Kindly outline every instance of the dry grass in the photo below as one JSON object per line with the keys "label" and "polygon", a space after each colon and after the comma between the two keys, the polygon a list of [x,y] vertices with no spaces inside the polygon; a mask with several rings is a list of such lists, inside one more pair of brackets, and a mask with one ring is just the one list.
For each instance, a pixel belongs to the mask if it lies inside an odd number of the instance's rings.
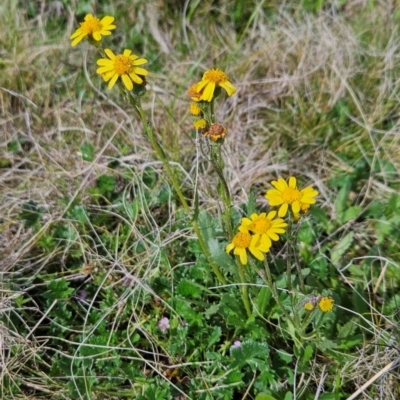
{"label": "dry grass", "polygon": [[[357,12],[365,9],[365,2],[349,1],[342,14],[294,15],[283,6],[272,25],[263,10],[255,8],[252,22],[241,36],[228,24],[205,25],[200,17],[182,17],[182,26],[177,27],[172,17],[162,18],[163,2],[149,4],[142,13],[137,7],[132,12],[137,22],[137,29],[152,37],[143,46],[156,52],[161,69],[150,78],[150,90],[144,101],[152,122],[165,141],[167,151],[183,174],[188,189],[199,179],[200,201],[215,209],[214,178],[205,162],[200,162],[200,175],[195,177],[196,140],[191,134],[191,124],[185,90],[203,70],[217,64],[222,66],[238,87],[238,94],[226,100],[218,109],[218,119],[229,126],[229,135],[224,148],[227,175],[237,204],[246,202],[250,188],[257,188],[262,195],[268,181],[282,173],[302,176],[304,184],[312,182],[319,188],[321,205],[334,218],[334,193],[325,185],[335,171],[353,171],[354,160],[363,156],[371,162],[371,173],[358,194],[364,207],[377,198],[387,199],[395,190],[392,185],[399,183],[400,158],[399,103],[399,41],[397,23],[379,6],[358,20]],[[85,46],[72,50],[67,39],[74,25],[72,13],[65,9],[60,11],[60,21],[67,20],[67,29],[54,36],[47,28],[50,18],[47,9],[29,21],[13,1],[7,0],[0,7],[0,24],[8,27],[0,33],[2,73],[0,77],[1,172],[0,181],[0,316],[11,319],[20,314],[12,300],[19,295],[14,285],[29,292],[34,278],[55,254],[37,257],[30,251],[53,221],[62,221],[68,205],[78,197],[83,202],[98,176],[110,172],[109,161],[116,158],[137,172],[137,183],[146,166],[161,170],[132,113],[121,107],[117,94],[108,92],[94,73],[93,55]],[[0,324],[0,382],[6,376],[16,380],[23,377],[23,385],[37,393],[64,393],[60,382],[46,383],[48,377],[24,369],[28,359],[34,358],[46,344],[46,338],[37,338],[34,330],[28,339]],[[125,243],[122,253],[99,256],[94,248],[87,251],[88,264],[106,262],[120,279],[136,274],[131,262],[144,270],[143,278],[157,267],[150,262],[164,245],[189,236],[188,232],[172,232],[168,229],[176,218],[171,204],[166,221],[162,226],[148,212],[146,223],[159,233],[156,249],[135,231],[134,221],[126,221],[139,242],[145,243],[146,252],[136,260],[125,258],[132,243]],[[362,348],[352,364],[344,367],[342,379],[359,387],[387,364],[398,358],[397,348],[377,346]],[[24,227],[18,216],[22,203],[32,199],[45,209],[44,226],[36,235]],[[396,398],[398,375],[393,373],[375,383],[382,399]],[[339,99],[347,99],[349,114],[346,125],[339,125],[332,114]],[[78,147],[86,140],[94,145],[96,157],[93,162],[83,161]],[[378,341],[387,332],[372,321],[371,334]],[[323,364],[316,360],[315,382],[321,382]],[[85,83],[80,69],[82,54],[85,61]],[[342,157],[350,149],[354,149],[354,159]],[[367,228],[361,223],[357,228],[364,236]],[[9,348],[16,344],[19,350],[11,356]],[[228,19],[228,12],[223,6],[219,12]],[[394,173],[387,170],[388,162],[394,166]],[[70,279],[82,276],[76,270]],[[19,151],[10,150],[18,141]],[[144,196],[138,186],[136,196]]]}

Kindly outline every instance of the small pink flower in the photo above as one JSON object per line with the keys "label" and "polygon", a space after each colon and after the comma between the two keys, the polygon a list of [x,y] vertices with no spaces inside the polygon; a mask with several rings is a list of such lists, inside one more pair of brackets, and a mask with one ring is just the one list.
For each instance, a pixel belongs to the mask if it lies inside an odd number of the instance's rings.
{"label": "small pink flower", "polygon": [[232,346],[229,348],[234,349],[241,348],[242,346],[242,345],[241,341],[237,340],[236,340]]}
{"label": "small pink flower", "polygon": [[169,319],[167,317],[164,317],[158,322],[158,326],[160,330],[164,333],[168,330],[170,329]]}

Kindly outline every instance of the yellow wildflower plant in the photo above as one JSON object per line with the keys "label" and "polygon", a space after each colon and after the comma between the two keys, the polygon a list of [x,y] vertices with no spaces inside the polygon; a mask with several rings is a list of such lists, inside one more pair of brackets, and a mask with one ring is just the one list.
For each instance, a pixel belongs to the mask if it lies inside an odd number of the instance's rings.
{"label": "yellow wildflower plant", "polygon": [[295,215],[299,214],[300,210],[307,205],[313,204],[317,201],[313,198],[320,194],[310,186],[300,190],[297,187],[297,181],[295,177],[290,177],[288,183],[284,179],[280,178],[276,181],[271,182],[275,189],[268,190],[265,197],[269,202],[270,206],[280,206],[278,213],[278,217],[285,217],[290,206],[293,213]]}
{"label": "yellow wildflower plant", "polygon": [[266,243],[267,243],[270,248],[272,244],[271,240],[275,241],[279,241],[279,234],[284,234],[287,223],[283,219],[279,218],[275,219],[277,213],[276,211],[272,211],[267,214],[265,212],[258,214],[255,213],[251,214],[250,218],[242,218],[241,225],[242,229],[246,231],[251,231],[257,239],[260,239]]}
{"label": "yellow wildflower plant", "polygon": [[111,31],[117,27],[112,24],[115,18],[111,16],[105,16],[100,20],[91,14],[87,14],[84,19],[84,22],[80,22],[80,27],[69,37],[72,41],[71,46],[76,46],[80,42],[86,37],[90,37],[97,41],[101,40],[103,36],[111,35]]}
{"label": "yellow wildflower plant", "polygon": [[247,254],[247,250],[256,258],[261,261],[265,260],[264,259],[264,253],[268,252],[270,248],[266,242],[257,238],[249,233],[241,230],[243,228],[239,227],[239,231],[233,238],[231,243],[226,246],[226,252],[229,253],[233,250],[235,255],[239,256],[241,264],[246,265],[248,261]]}
{"label": "yellow wildflower plant", "polygon": [[196,86],[196,91],[201,94],[198,100],[202,100],[210,102],[212,101],[216,87],[221,87],[227,92],[228,96],[232,96],[236,92],[236,88],[230,81],[228,77],[222,70],[218,69],[212,69],[207,71],[203,75],[202,79]]}
{"label": "yellow wildflower plant", "polygon": [[116,55],[109,49],[105,49],[105,53],[109,59],[103,58],[98,60],[96,64],[100,66],[96,72],[101,75],[105,82],[109,82],[107,87],[111,90],[120,77],[127,90],[133,90],[133,83],[139,84],[139,85],[144,83],[143,77],[148,75],[148,71],[138,66],[147,63],[147,60],[136,55],[132,54],[132,50],[125,49],[123,53]]}

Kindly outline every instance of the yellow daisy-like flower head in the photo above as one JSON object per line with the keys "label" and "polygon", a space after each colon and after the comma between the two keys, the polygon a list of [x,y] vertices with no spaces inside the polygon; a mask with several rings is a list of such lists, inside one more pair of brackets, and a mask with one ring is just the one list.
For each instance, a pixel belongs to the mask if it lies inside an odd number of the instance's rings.
{"label": "yellow daisy-like flower head", "polygon": [[197,104],[197,103],[194,102],[190,104],[190,111],[191,115],[196,116],[197,116],[201,115],[203,111],[202,110]]}
{"label": "yellow daisy-like flower head", "polygon": [[264,260],[264,256],[263,252],[265,253],[269,251],[269,248],[267,244],[261,240],[259,240],[254,236],[250,235],[248,232],[242,231],[239,227],[239,232],[234,236],[231,243],[226,246],[226,252],[229,253],[234,249],[234,254],[239,256],[241,264],[246,265],[248,260],[247,257],[247,250],[249,250],[252,255],[261,261]]}
{"label": "yellow daisy-like flower head", "polygon": [[192,100],[196,102],[200,101],[200,98],[201,94],[197,89],[198,83],[197,83],[193,85],[188,89],[188,94],[191,98]]}
{"label": "yellow daisy-like flower head", "polygon": [[131,53],[133,52],[127,49],[121,54],[116,55],[109,49],[105,49],[105,52],[109,59],[102,58],[97,61],[97,63],[100,67],[96,72],[102,76],[105,82],[109,82],[108,87],[110,90],[114,86],[119,77],[121,77],[123,83],[127,90],[133,90],[133,83],[139,84],[139,85],[144,83],[143,77],[148,75],[148,71],[138,66],[147,63],[147,60]]}
{"label": "yellow daisy-like flower head", "polygon": [[276,181],[271,182],[275,189],[268,190],[265,197],[269,202],[270,206],[280,206],[278,213],[278,217],[284,217],[287,213],[289,206],[291,206],[291,209],[294,215],[299,214],[300,210],[307,205],[313,204],[317,201],[313,198],[320,194],[310,186],[300,190],[297,187],[297,182],[295,177],[290,177],[288,183],[284,179],[280,178]]}
{"label": "yellow daisy-like flower head", "polygon": [[207,126],[207,121],[204,119],[199,119],[195,121],[194,120],[193,125],[196,130],[200,130],[200,131],[204,130]]}
{"label": "yellow daisy-like flower head", "polygon": [[242,218],[241,225],[242,229],[248,231],[252,231],[257,239],[261,238],[270,248],[272,244],[271,240],[275,241],[279,241],[279,234],[285,234],[285,227],[287,227],[287,223],[281,218],[274,219],[277,213],[276,211],[272,211],[267,214],[266,213],[256,214],[255,213],[250,216],[250,218]]}
{"label": "yellow daisy-like flower head", "polygon": [[84,22],[80,22],[80,27],[69,37],[72,41],[71,46],[75,46],[86,37],[92,37],[95,41],[100,41],[103,36],[111,35],[110,31],[116,28],[116,26],[112,24],[115,18],[111,16],[105,16],[100,20],[91,14],[87,14],[84,19]]}
{"label": "yellow daisy-like flower head", "polygon": [[330,296],[323,296],[319,299],[318,304],[318,306],[321,311],[325,313],[328,312],[332,311],[334,306],[334,299]]}
{"label": "yellow daisy-like flower head", "polygon": [[200,100],[211,102],[213,98],[216,87],[221,87],[227,92],[228,96],[232,95],[236,92],[236,88],[230,81],[228,77],[222,70],[218,69],[213,69],[206,71],[203,75],[202,79],[196,86],[197,92],[201,93]]}
{"label": "yellow daisy-like flower head", "polygon": [[309,312],[313,311],[315,308],[316,307],[315,302],[311,301],[309,301],[305,303],[304,302],[303,307],[304,309]]}
{"label": "yellow daisy-like flower head", "polygon": [[227,128],[222,125],[223,124],[213,123],[209,128],[207,132],[203,135],[208,137],[214,142],[219,141],[217,140],[222,139],[226,136],[227,132]]}

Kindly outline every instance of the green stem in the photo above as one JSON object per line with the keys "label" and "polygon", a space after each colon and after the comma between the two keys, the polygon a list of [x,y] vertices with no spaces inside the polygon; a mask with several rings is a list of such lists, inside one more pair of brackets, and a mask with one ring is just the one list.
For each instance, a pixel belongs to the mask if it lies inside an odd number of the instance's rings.
{"label": "green stem", "polygon": [[239,275],[241,283],[242,284],[240,288],[243,302],[244,305],[248,316],[250,318],[252,314],[251,307],[248,294],[248,288],[244,272],[244,267],[241,263],[238,257],[236,257],[236,260],[238,268]]}
{"label": "green stem", "polygon": [[293,326],[297,326],[296,325],[293,319],[292,319],[280,300],[274,284],[273,283],[272,276],[266,257],[264,260],[264,265],[266,273],[267,283],[271,290],[273,296],[278,305],[287,318],[293,325]]}
{"label": "green stem", "polygon": [[287,241],[287,257],[286,264],[287,282],[287,286],[290,293],[292,290],[291,269],[291,263],[292,259],[291,254],[291,244],[292,236],[291,238],[292,232],[292,221],[289,213],[289,220],[287,232],[287,236],[288,240]]}
{"label": "green stem", "polygon": [[304,279],[302,273],[300,262],[297,251],[297,239],[298,229],[293,233],[292,248],[292,253],[293,253],[296,266],[296,268],[300,284],[300,288],[303,294],[306,294],[305,287]]}
{"label": "green stem", "polygon": [[[159,158],[162,162],[169,178],[185,210],[190,215],[191,212],[190,207],[183,194],[178,181],[174,173],[162,148],[159,144],[156,138],[153,130],[149,124],[139,101],[130,96],[129,101],[138,114],[143,125],[146,135]],[[212,259],[208,248],[196,220],[192,220],[193,227],[203,251],[213,271],[218,279],[223,284],[228,283],[218,267]]]}
{"label": "green stem", "polygon": [[233,236],[233,229],[231,213],[231,206],[232,208],[230,191],[224,176],[223,173],[223,162],[221,152],[221,144],[212,144],[211,149],[210,160],[213,165],[216,172],[218,176],[222,190],[221,196],[224,207],[224,222],[225,228],[228,233],[229,240],[231,240]]}

